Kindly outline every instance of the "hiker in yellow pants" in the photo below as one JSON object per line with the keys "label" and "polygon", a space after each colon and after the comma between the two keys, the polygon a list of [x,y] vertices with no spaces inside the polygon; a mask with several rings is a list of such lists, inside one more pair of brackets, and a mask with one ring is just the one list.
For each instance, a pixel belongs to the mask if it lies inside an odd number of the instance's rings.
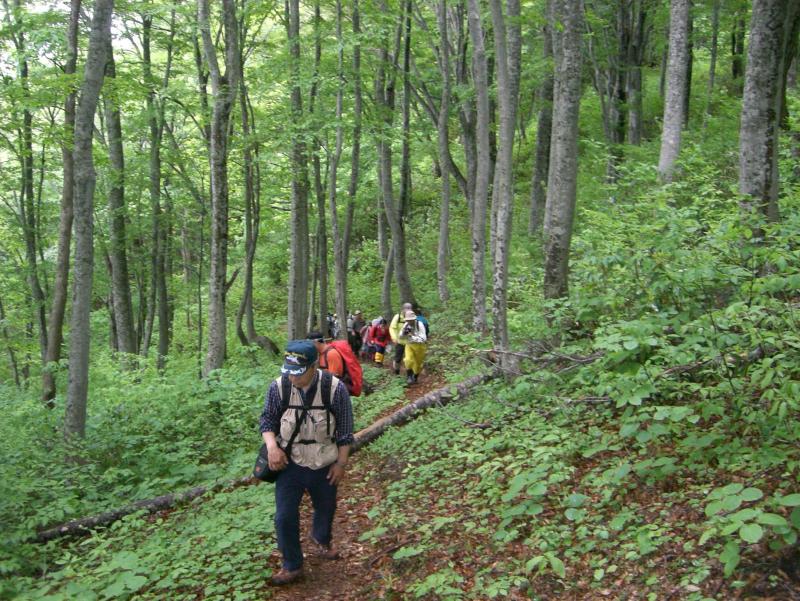
{"label": "hiker in yellow pants", "polygon": [[405,313],[404,324],[399,336],[399,342],[405,345],[404,360],[404,364],[406,368],[406,383],[411,384],[417,382],[419,373],[421,372],[427,351],[427,338],[425,329],[422,323],[418,321],[415,313],[409,311]]}

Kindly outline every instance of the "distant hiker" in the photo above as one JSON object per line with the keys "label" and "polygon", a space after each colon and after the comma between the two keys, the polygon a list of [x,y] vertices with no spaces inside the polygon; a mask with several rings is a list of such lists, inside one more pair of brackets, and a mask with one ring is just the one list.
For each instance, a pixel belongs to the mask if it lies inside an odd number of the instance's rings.
{"label": "distant hiker", "polygon": [[335,314],[328,312],[325,318],[325,327],[323,330],[327,337],[328,336],[335,337],[334,333],[336,326]]}
{"label": "distant hiker", "polygon": [[399,374],[401,364],[403,363],[405,350],[403,344],[399,339],[403,324],[405,313],[412,310],[412,304],[407,302],[403,304],[401,310],[393,317],[389,327],[390,336],[394,344],[394,357],[393,366],[395,374]]}
{"label": "distant hiker", "polygon": [[319,367],[324,370],[330,372],[344,383],[351,397],[361,395],[363,384],[363,370],[356,356],[346,341],[342,340],[334,340],[326,341],[321,332],[309,332],[306,337],[313,342],[319,355]]}
{"label": "distant hiker", "polygon": [[[285,585],[303,577],[303,555],[300,542],[299,519],[299,506],[305,491],[309,492],[313,507],[312,541],[317,555],[325,559],[337,559],[339,555],[332,545],[332,526],[336,506],[337,486],[343,480],[351,446],[354,441],[352,405],[346,387],[336,378],[316,369],[318,355],[314,344],[307,340],[295,340],[287,344],[281,376],[270,384],[260,422],[260,432],[267,447],[269,468],[282,471],[275,483],[275,530],[279,549],[282,555],[282,568],[270,578],[273,585]],[[304,443],[292,445],[290,458],[283,449],[297,428],[296,438]]]}
{"label": "distant hiker", "polygon": [[370,353],[376,363],[382,364],[384,359],[384,353],[387,345],[391,342],[391,338],[385,317],[380,316],[371,322],[368,335]]}
{"label": "distant hiker", "polygon": [[426,317],[422,313],[421,309],[418,305],[414,305],[413,311],[417,317],[417,321],[421,323],[424,327],[426,336],[429,340],[430,336],[430,326],[428,321]]}
{"label": "distant hiker", "polygon": [[404,324],[400,333],[399,340],[405,345],[404,356],[404,364],[406,368],[406,380],[408,384],[416,383],[421,372],[427,351],[427,337],[425,329],[421,322],[417,320],[416,314],[411,310],[405,313]]}
{"label": "distant hiker", "polygon": [[348,319],[348,341],[355,355],[359,356],[359,352],[363,344],[362,336],[361,332],[366,324],[361,310],[356,310],[351,319]]}
{"label": "distant hiker", "polygon": [[372,360],[372,356],[369,345],[369,330],[371,327],[371,321],[369,324],[365,324],[362,328],[360,332],[362,341],[362,344],[359,355],[359,358],[363,360]]}

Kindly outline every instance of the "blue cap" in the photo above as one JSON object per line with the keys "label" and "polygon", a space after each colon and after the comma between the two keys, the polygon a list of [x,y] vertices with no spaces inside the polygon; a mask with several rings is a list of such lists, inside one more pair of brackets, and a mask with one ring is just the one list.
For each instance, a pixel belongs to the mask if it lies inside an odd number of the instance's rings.
{"label": "blue cap", "polygon": [[302,375],[316,362],[318,355],[315,345],[310,340],[293,340],[288,343],[286,349],[284,363],[281,369],[281,373],[285,375]]}

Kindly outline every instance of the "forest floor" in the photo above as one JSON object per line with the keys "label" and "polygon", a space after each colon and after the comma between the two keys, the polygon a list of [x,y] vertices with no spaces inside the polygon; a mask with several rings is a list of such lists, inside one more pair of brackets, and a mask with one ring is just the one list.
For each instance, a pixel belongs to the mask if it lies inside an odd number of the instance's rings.
{"label": "forest floor", "polygon": [[[340,553],[339,560],[329,561],[307,554],[302,580],[284,587],[273,587],[265,580],[263,597],[280,601],[310,600],[315,601],[397,600],[417,597],[405,591],[405,584],[436,571],[437,565],[450,564],[468,581],[472,580],[478,570],[494,564],[491,557],[473,557],[475,549],[486,548],[487,540],[467,540],[454,529],[449,541],[444,531],[437,550],[428,556],[428,565],[398,563],[392,556],[398,549],[412,542],[399,528],[377,539],[362,540],[362,535],[375,527],[368,514],[381,503],[389,482],[401,478],[402,466],[391,465],[391,459],[379,460],[382,465],[375,465],[376,457],[362,451],[352,457],[346,479],[340,487],[334,529],[334,545]],[[786,573],[786,558],[780,559],[768,551],[747,570],[746,580],[735,583],[723,577],[720,570],[695,589],[714,599],[759,599],[763,601],[800,601],[800,591],[794,578]],[[600,599],[628,600],[649,598],[635,585],[636,579],[622,570],[608,588],[592,587],[592,570],[587,566],[583,574],[580,569],[571,573],[569,583],[546,577],[537,579],[530,588],[512,587],[505,595],[492,597],[512,600],[533,599],[576,601]],[[424,373],[417,384],[405,388],[405,401],[386,411],[384,416],[445,384],[440,374]],[[673,589],[664,599],[681,600],[688,590],[676,582],[669,569],[672,557],[686,553],[680,548],[663,549],[662,591]],[[436,490],[430,490],[429,498],[408,508],[409,524],[433,520],[438,495]],[[301,530],[304,546],[308,548],[312,510],[310,499],[306,495],[301,506]],[[669,518],[677,532],[701,517],[678,512]],[[653,506],[657,506],[658,490],[640,489],[632,492],[647,507],[645,496],[652,495]],[[276,550],[265,567],[277,571],[282,560]],[[506,551],[522,557],[530,551],[520,545],[511,545]],[[466,518],[455,506],[452,514],[459,520]],[[581,473],[591,469],[590,465],[576,466]],[[636,573],[636,566],[628,566]]]}

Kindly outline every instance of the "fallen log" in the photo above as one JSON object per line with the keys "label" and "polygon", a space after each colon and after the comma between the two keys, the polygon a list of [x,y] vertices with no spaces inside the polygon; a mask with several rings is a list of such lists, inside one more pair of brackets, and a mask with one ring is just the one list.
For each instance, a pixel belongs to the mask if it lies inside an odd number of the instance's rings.
{"label": "fallen log", "polygon": [[[230,489],[261,482],[249,475],[232,481],[221,482],[207,486],[196,487],[182,492],[163,495],[150,499],[138,501],[124,507],[93,516],[77,519],[39,531],[30,542],[43,543],[64,536],[78,536],[90,534],[92,529],[110,524],[126,516],[139,511],[151,513],[162,511],[180,503],[188,502],[207,493]],[[445,404],[459,396],[463,396],[472,388],[493,376],[487,375],[473,376],[462,383],[447,386],[429,393],[390,415],[379,420],[356,434],[352,452],[356,451],[381,435],[388,427],[405,423],[412,419],[420,412],[436,404]]]}

